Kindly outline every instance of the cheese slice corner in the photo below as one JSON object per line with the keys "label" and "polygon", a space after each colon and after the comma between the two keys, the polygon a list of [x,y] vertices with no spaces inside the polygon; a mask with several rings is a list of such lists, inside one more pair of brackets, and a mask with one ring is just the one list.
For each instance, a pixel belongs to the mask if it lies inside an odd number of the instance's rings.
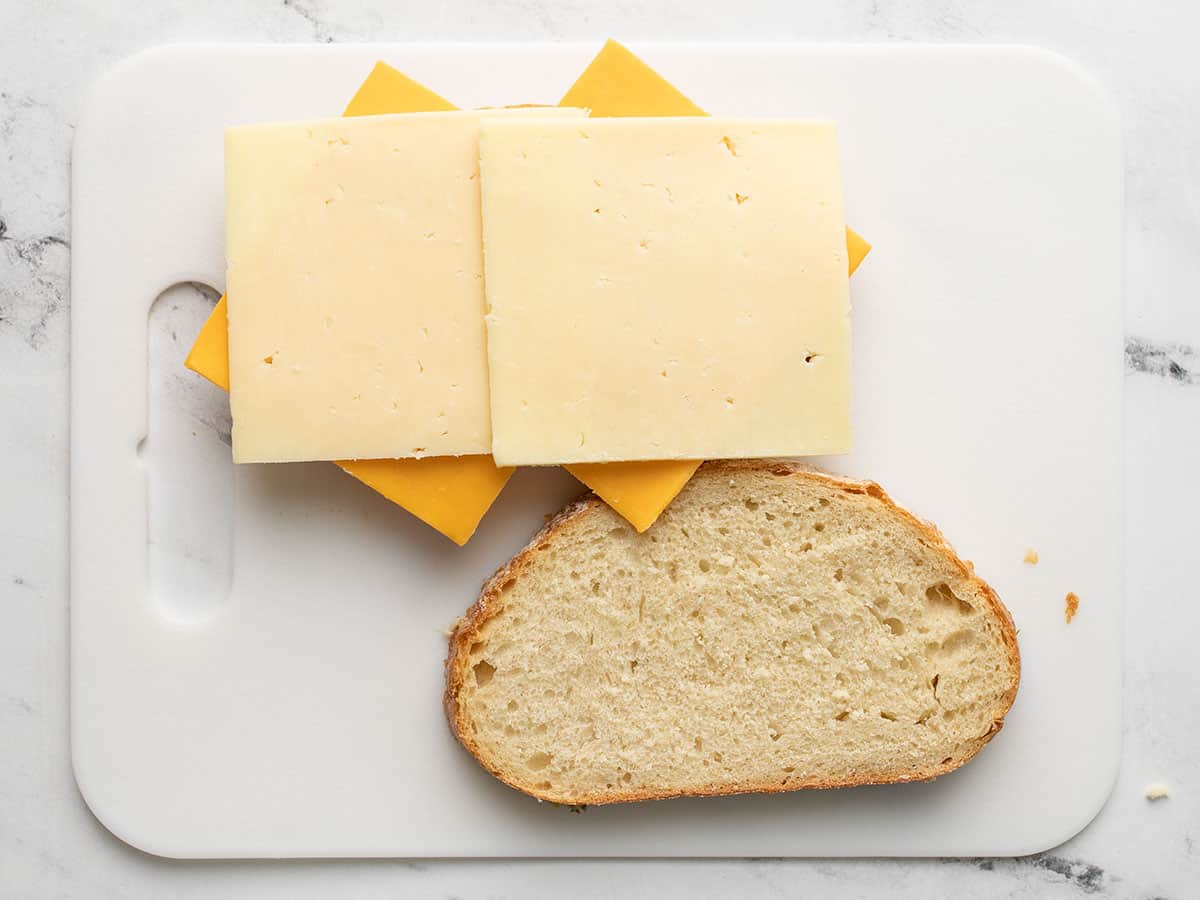
{"label": "cheese slice corner", "polygon": [[848,227],[846,227],[846,236],[848,267],[849,274],[853,275],[872,249],[872,245],[860,235]]}
{"label": "cheese slice corner", "polygon": [[590,109],[592,117],[702,116],[708,114],[642,60],[617,41],[609,39],[560,101],[560,106],[580,106]]}
{"label": "cheese slice corner", "polygon": [[498,496],[515,470],[510,467],[498,467],[489,454],[459,457],[430,457],[419,459],[386,459],[338,461],[340,468],[409,512],[462,547],[474,533],[483,516]]}
{"label": "cheese slice corner", "polygon": [[572,475],[587,486],[633,526],[640,533],[647,530],[686,485],[700,465],[701,461],[679,460],[599,463],[580,463],[564,466]]}
{"label": "cheese slice corner", "polygon": [[348,117],[414,112],[454,111],[459,108],[448,100],[384,62],[379,61],[355,94],[343,112],[343,116]]}
{"label": "cheese slice corner", "polygon": [[185,360],[185,367],[205,378],[221,389],[229,392],[229,357],[227,311],[228,307],[226,295],[222,295],[203,325],[194,342]]}

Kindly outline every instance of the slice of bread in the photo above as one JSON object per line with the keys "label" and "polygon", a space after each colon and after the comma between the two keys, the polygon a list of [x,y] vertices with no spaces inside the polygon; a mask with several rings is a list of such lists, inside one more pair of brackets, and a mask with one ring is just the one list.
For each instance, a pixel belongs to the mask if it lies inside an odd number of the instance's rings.
{"label": "slice of bread", "polygon": [[654,526],[641,535],[593,496],[570,505],[489,581],[450,639],[445,706],[452,731],[488,772],[520,791],[556,803],[597,804],[646,799],[821,788],[929,779],[964,765],[999,730],[1018,690],[1019,658],[1012,619],[995,594],[949,547],[936,529],[896,506],[877,485],[814,472],[788,462],[706,463]]}

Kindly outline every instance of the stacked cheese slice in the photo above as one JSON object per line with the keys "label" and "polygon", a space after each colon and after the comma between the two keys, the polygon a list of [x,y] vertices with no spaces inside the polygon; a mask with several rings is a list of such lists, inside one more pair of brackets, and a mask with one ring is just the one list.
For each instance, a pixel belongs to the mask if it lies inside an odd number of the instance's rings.
{"label": "stacked cheese slice", "polygon": [[[644,529],[688,479],[699,458],[838,452],[848,444],[848,347],[846,276],[867,249],[849,230],[842,238],[840,188],[832,127],[821,123],[646,119],[583,120],[579,107],[397,115],[236,129],[227,136],[229,301],[228,347],[222,308],[205,327],[187,364],[233,391],[235,457],[241,461],[332,459],[462,544],[517,464],[564,464]],[[611,42],[563,101],[598,111],[640,113],[700,114],[698,109],[622,48]],[[382,64],[357,94],[347,114],[453,107]]]}
{"label": "stacked cheese slice", "polygon": [[523,122],[537,115],[579,119],[584,111],[565,108],[419,113],[232,128],[226,133],[226,244],[233,454],[235,462],[274,462],[489,454],[492,442],[484,314],[483,249],[480,231],[479,134],[482,119],[518,115]]}

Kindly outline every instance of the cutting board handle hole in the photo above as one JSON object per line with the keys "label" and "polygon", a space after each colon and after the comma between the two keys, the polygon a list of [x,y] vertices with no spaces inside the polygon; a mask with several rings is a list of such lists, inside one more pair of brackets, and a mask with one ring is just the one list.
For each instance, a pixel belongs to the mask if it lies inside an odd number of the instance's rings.
{"label": "cutting board handle hole", "polygon": [[234,475],[230,446],[230,414],[227,394],[184,367],[184,358],[220,294],[207,285],[184,281],[164,289],[150,307],[147,324],[147,430],[135,449],[146,479],[148,598],[157,612],[176,625],[194,625],[211,621],[228,604],[232,579]]}

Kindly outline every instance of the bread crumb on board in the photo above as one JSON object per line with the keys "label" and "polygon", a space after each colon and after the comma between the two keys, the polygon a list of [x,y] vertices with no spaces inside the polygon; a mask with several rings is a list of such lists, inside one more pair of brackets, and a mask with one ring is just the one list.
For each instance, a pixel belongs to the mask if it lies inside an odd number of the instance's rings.
{"label": "bread crumb on board", "polygon": [[440,634],[447,639],[451,638],[459,626],[463,621],[463,617],[460,616],[455,619],[448,625],[441,628],[437,629]]}
{"label": "bread crumb on board", "polygon": [[1148,800],[1153,801],[1168,798],[1170,794],[1168,784],[1156,782],[1147,785],[1145,789],[1145,795]]}
{"label": "bread crumb on board", "polygon": [[1065,609],[1065,620],[1069,625],[1077,613],[1079,606],[1079,597],[1073,592],[1068,592],[1065,599],[1066,608]]}
{"label": "bread crumb on board", "polygon": [[1039,556],[1036,550],[1032,548],[1026,548],[1023,560],[1025,564],[1036,565],[1039,560]]}

